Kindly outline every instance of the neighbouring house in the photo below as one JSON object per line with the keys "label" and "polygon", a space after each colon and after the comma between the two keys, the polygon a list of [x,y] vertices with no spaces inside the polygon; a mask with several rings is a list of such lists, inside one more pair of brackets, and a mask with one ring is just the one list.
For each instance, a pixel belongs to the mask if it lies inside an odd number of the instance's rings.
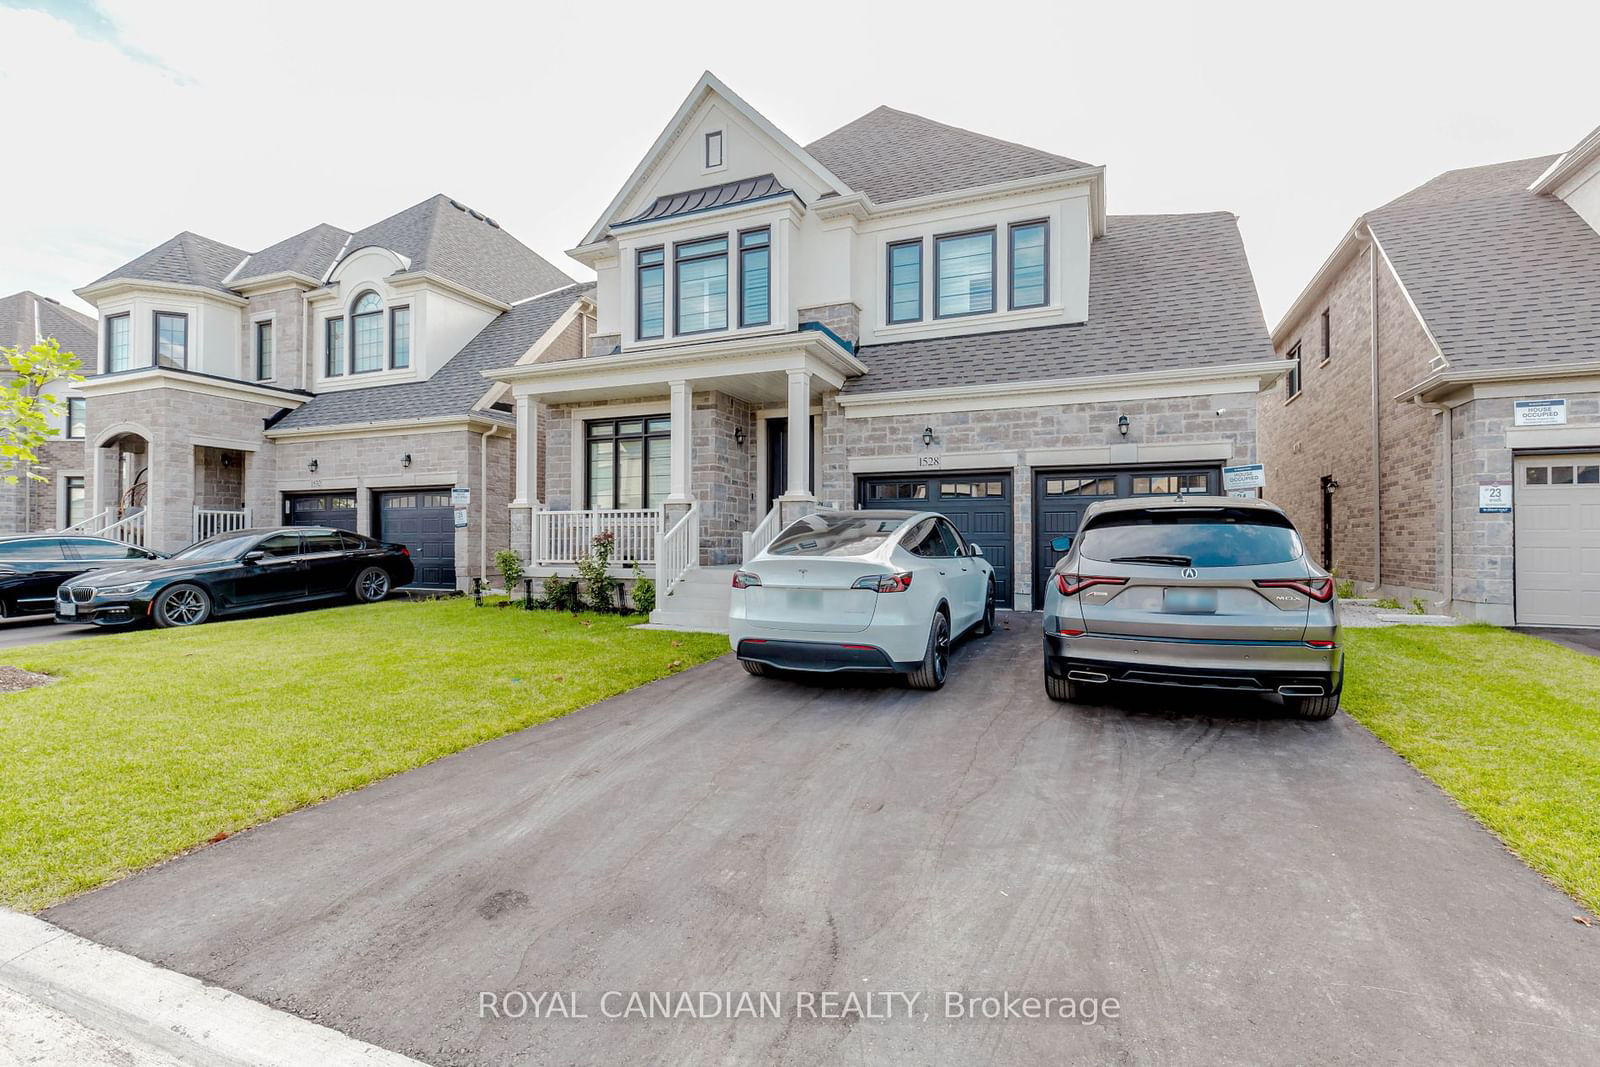
{"label": "neighbouring house", "polygon": [[1256,395],[1288,371],[1273,353],[1233,215],[1107,215],[1103,167],[882,107],[802,147],[708,73],[698,83],[572,255],[596,271],[596,330],[582,350],[488,372],[511,387],[519,422],[513,536],[537,573],[567,573],[596,531],[613,531],[619,559],[639,559],[660,577],[661,621],[721,623],[729,567],[770,542],[785,521],[818,507],[932,508],[948,515],[996,566],[998,602],[1024,609],[1038,602],[1054,536],[1074,530],[1084,506],[1110,496],[1220,491],[1220,467],[1256,459]]}
{"label": "neighbouring house", "polygon": [[1447,172],[1357,220],[1272,333],[1276,352],[1292,369],[1280,387],[1260,396],[1261,455],[1267,470],[1266,496],[1287,508],[1320,561],[1363,587],[1439,605],[1454,614],[1503,624],[1600,626],[1600,136],[1598,129],[1568,153]]}
{"label": "neighbouring house", "polygon": [[511,236],[493,219],[440,194],[356,232],[322,224],[252,253],[185,231],[77,292],[100,311],[97,371],[80,388],[87,400],[88,514],[79,527],[166,550],[244,526],[324,525],[407,544],[423,587],[465,588],[473,575],[492,575],[492,553],[510,544],[508,506],[515,424],[505,387],[484,379],[485,370],[545,356],[577,355],[592,311],[589,291]]}
{"label": "neighbouring house", "polygon": [[[68,527],[86,518],[85,397],[77,387],[63,383],[50,390],[67,402],[63,413],[51,421],[56,434],[38,450],[42,473],[48,480],[42,483],[22,476],[16,485],[0,483],[0,535]],[[53,337],[62,350],[78,355],[82,364],[80,373],[91,373],[96,356],[96,320],[53,299],[25,291],[0,299],[0,346],[26,348]]]}

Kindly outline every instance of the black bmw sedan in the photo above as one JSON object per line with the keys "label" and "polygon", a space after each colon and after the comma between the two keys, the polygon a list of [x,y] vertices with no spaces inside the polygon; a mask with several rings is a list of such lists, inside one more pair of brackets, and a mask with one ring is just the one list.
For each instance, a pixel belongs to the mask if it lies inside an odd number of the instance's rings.
{"label": "black bmw sedan", "polygon": [[238,530],[199,542],[167,558],[91,574],[63,583],[55,601],[56,622],[119,626],[148,619],[162,627],[198,625],[212,618],[269,607],[347,597],[368,603],[383,600],[393,588],[411,583],[415,572],[406,547],[339,530],[315,527]]}
{"label": "black bmw sedan", "polygon": [[141,562],[162,558],[159,553],[113,539],[79,534],[35,534],[0,538],[0,617],[9,618],[26,615],[51,613],[54,609],[58,587],[67,580],[94,571],[123,568]]}

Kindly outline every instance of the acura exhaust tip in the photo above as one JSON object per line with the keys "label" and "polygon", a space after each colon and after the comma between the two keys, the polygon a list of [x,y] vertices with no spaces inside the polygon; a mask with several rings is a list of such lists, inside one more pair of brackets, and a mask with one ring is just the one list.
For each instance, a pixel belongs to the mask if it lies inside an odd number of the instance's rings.
{"label": "acura exhaust tip", "polygon": [[1278,695],[1289,697],[1320,697],[1325,695],[1324,687],[1316,685],[1284,685],[1277,688]]}
{"label": "acura exhaust tip", "polygon": [[1101,672],[1081,670],[1069,670],[1067,674],[1067,680],[1090,683],[1106,683],[1109,679],[1107,674]]}

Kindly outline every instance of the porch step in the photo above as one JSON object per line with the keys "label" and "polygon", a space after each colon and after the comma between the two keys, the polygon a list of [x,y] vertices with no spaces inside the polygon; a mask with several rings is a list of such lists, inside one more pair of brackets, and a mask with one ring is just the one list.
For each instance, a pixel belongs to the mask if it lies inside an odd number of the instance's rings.
{"label": "porch step", "polygon": [[671,596],[661,597],[650,618],[650,624],[655,627],[723,633],[727,633],[727,619],[731,597],[731,579],[736,566],[694,567],[678,583]]}

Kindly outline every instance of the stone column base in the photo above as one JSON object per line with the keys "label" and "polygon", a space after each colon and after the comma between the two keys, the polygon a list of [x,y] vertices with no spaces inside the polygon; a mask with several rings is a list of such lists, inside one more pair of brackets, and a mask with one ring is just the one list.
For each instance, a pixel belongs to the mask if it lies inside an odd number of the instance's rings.
{"label": "stone column base", "polygon": [[777,498],[776,505],[779,510],[779,520],[780,526],[785,526],[791,522],[805,515],[816,512],[818,508],[816,498],[809,496],[790,496],[786,494]]}

